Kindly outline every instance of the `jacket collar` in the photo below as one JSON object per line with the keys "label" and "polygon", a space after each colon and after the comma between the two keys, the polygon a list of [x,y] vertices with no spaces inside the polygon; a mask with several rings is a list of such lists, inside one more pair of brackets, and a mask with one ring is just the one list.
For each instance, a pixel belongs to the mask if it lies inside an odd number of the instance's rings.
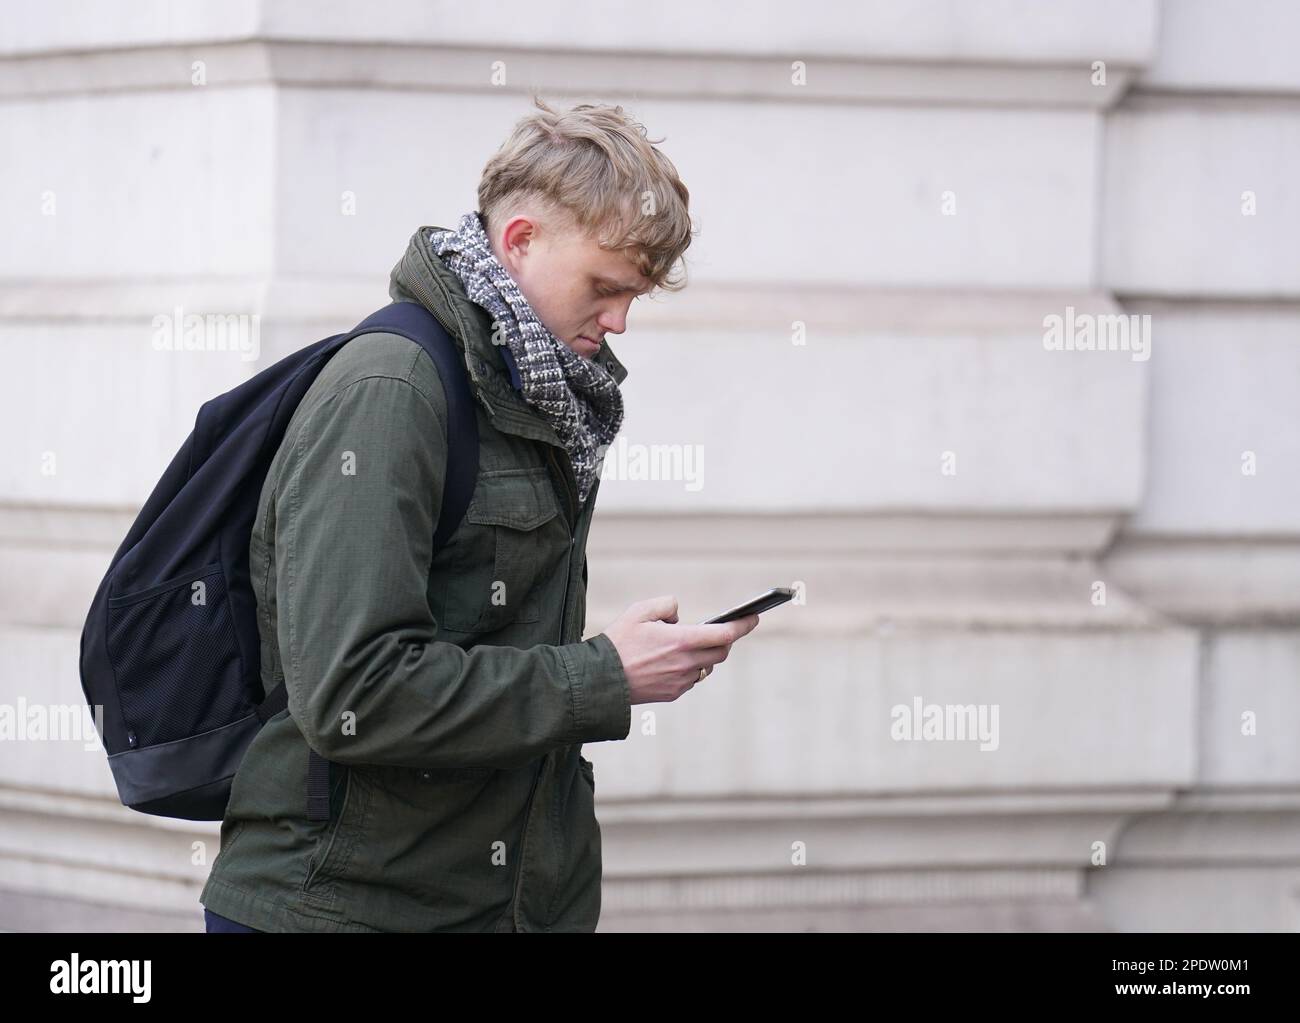
{"label": "jacket collar", "polygon": [[[518,370],[507,346],[492,344],[492,318],[488,312],[469,298],[458,276],[431,250],[426,240],[429,232],[443,228],[423,226],[414,233],[402,258],[391,273],[390,296],[395,300],[418,301],[437,317],[464,353],[472,389],[493,414],[504,409],[509,421],[522,414],[545,429],[553,443],[560,443],[552,428],[521,397]],[[629,373],[610,348],[608,337],[592,360],[606,369],[620,385]]]}

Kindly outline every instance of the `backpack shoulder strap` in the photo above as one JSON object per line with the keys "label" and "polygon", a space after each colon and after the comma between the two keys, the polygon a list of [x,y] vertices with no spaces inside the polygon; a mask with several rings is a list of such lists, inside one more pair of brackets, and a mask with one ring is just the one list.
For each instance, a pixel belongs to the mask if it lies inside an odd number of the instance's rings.
{"label": "backpack shoulder strap", "polygon": [[398,334],[421,345],[437,367],[447,403],[448,459],[442,504],[433,541],[434,554],[442,548],[467,511],[478,475],[479,441],[475,408],[461,350],[436,317],[423,306],[412,302],[395,302],[369,315],[349,336],[378,332]]}

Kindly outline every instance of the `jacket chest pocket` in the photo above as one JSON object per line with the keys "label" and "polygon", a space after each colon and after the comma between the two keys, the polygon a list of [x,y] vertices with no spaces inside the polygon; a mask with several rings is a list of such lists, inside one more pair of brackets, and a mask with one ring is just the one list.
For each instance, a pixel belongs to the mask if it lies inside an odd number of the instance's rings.
{"label": "jacket chest pocket", "polygon": [[540,589],[556,568],[556,561],[567,553],[568,535],[546,467],[485,471],[480,474],[464,521],[448,545],[446,594],[441,625],[451,631],[486,634],[514,623],[538,622],[541,614]]}

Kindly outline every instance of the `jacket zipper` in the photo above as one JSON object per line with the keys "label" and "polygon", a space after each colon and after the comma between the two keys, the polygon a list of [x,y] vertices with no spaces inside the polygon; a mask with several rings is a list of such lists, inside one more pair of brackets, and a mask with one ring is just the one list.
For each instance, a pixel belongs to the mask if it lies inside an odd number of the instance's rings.
{"label": "jacket zipper", "polygon": [[[545,769],[546,757],[534,778],[524,816],[524,836],[521,844],[519,869],[515,886],[513,915],[518,930],[524,867],[526,862],[527,840],[533,805],[541,774]],[[567,621],[567,607],[572,571],[572,563],[576,540],[575,522],[570,527],[570,538],[569,551],[566,560],[566,570],[564,594],[562,600],[560,630],[556,645],[564,645],[564,632]],[[553,447],[548,445],[548,455],[565,483],[566,493],[575,496],[564,475]]]}
{"label": "jacket zipper", "polygon": [[575,499],[572,508],[573,514],[569,516],[570,532],[569,552],[566,561],[566,570],[564,594],[562,599],[560,633],[557,641],[558,645],[564,645],[564,630],[567,623],[567,607],[572,571],[572,563],[576,540],[577,496],[569,485],[568,480],[563,471],[563,467],[560,463],[554,447],[548,445],[548,454],[557,471],[564,482],[567,494]]}
{"label": "jacket zipper", "polygon": [[[573,500],[570,522],[570,542],[566,565],[565,589],[562,601],[560,631],[557,645],[563,645],[565,626],[567,622],[567,607],[573,557],[576,541],[576,518],[580,511],[576,492],[570,485],[557,458],[554,447],[548,444],[548,455],[564,483],[566,492]],[[512,915],[517,929],[519,925],[520,896],[522,888],[524,867],[526,862],[527,840],[531,814],[541,774],[545,767],[545,757],[534,778],[525,810],[523,839],[521,843],[519,867],[516,878]],[[455,334],[434,308],[438,303],[427,301],[430,297],[419,281],[413,283],[412,291],[449,332]],[[475,394],[491,415],[495,416],[496,410],[478,388],[474,387]]]}

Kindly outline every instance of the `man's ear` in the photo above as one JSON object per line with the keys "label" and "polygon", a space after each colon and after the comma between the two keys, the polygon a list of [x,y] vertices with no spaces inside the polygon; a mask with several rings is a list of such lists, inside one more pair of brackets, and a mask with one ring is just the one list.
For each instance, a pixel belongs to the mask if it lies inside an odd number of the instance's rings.
{"label": "man's ear", "polygon": [[505,253],[512,261],[521,258],[527,254],[535,237],[536,228],[533,222],[526,216],[520,214],[512,217],[508,220],[503,230],[503,237],[502,246]]}

